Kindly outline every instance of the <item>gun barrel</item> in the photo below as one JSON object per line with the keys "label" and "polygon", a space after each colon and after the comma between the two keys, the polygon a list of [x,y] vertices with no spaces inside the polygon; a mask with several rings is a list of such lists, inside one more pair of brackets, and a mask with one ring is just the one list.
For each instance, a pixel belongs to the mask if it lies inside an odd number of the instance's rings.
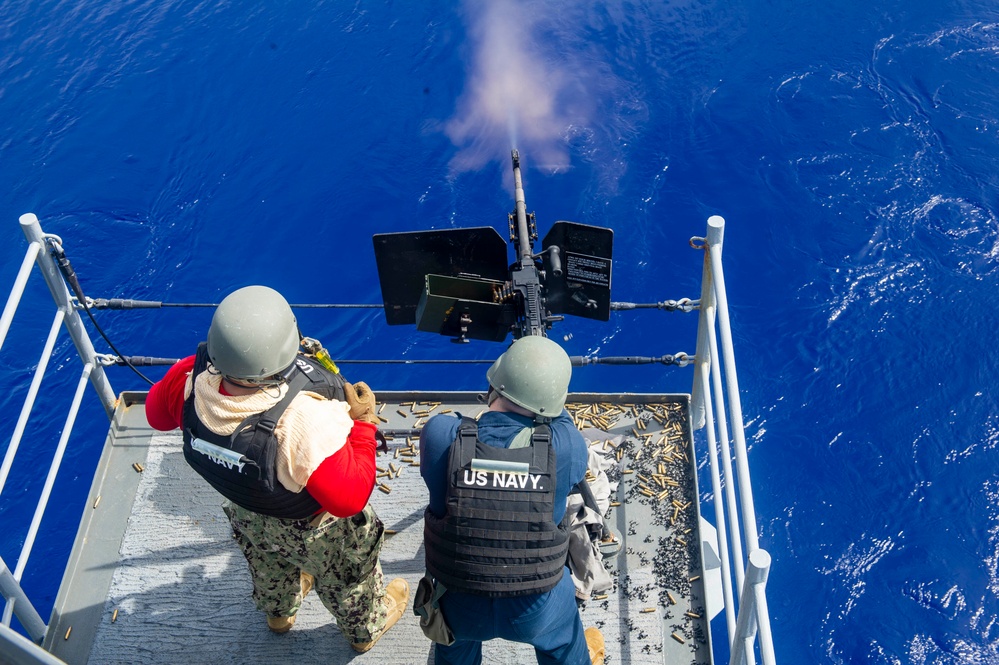
{"label": "gun barrel", "polygon": [[515,187],[515,210],[517,222],[519,246],[518,251],[518,256],[522,265],[526,262],[531,262],[533,252],[527,223],[525,193],[523,187],[520,165],[519,153],[515,148],[512,152],[512,157]]}

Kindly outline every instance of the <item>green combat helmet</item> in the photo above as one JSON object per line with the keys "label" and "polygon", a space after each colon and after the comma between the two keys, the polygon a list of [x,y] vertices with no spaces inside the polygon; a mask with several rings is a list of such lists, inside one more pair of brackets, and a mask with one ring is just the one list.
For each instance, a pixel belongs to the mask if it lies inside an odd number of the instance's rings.
{"label": "green combat helmet", "polygon": [[223,376],[253,382],[264,381],[282,372],[294,362],[299,348],[300,338],[296,319],[287,301],[276,291],[266,286],[249,286],[234,291],[223,300],[215,311],[208,334],[208,355],[213,365]]}
{"label": "green combat helmet", "polygon": [[487,372],[487,380],[493,389],[511,402],[547,420],[557,417],[562,412],[566,399],[572,370],[569,355],[555,342],[542,336],[528,336],[516,340],[493,364]]}

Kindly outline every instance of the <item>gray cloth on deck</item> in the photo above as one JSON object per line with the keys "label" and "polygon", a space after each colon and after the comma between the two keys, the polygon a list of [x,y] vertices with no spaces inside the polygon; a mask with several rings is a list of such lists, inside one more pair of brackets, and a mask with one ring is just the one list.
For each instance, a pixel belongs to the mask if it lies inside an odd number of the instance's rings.
{"label": "gray cloth on deck", "polygon": [[597,539],[591,538],[591,533],[600,533],[603,523],[602,514],[608,509],[610,501],[610,484],[606,474],[602,469],[603,459],[590,447],[588,464],[590,473],[596,478],[589,486],[601,513],[596,512],[585,505],[581,494],[575,493],[568,495],[566,517],[570,534],[568,564],[575,587],[577,599],[588,600],[591,594],[609,590],[613,585],[613,581],[603,562]]}

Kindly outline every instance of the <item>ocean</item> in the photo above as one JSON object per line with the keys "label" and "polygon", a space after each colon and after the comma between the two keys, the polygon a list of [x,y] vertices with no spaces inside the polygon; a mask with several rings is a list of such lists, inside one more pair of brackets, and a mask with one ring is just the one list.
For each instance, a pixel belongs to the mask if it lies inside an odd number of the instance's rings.
{"label": "ocean", "polygon": [[[627,1],[482,0],[368,1],[33,0],[0,6],[0,257],[9,288],[26,249],[17,216],[34,211],[47,232],[59,235],[87,296],[212,304],[239,286],[272,285],[294,303],[381,303],[371,234],[490,225],[504,233],[513,202],[510,149],[521,151],[527,205],[543,234],[558,219],[614,229],[613,300],[646,303],[699,295],[702,255],[687,244],[716,213],[726,218],[725,266],[761,546],[773,556],[768,593],[778,663],[999,664],[999,354],[995,341],[999,243],[999,5],[984,0],[793,2],[787,0]],[[108,425],[98,400],[88,392],[22,584],[45,618],[51,609]],[[44,381],[41,400],[0,501],[0,556],[13,569],[80,370],[72,345],[63,334]],[[463,345],[406,327],[387,327],[381,310],[300,310],[300,327],[342,359],[490,359],[503,347],[483,341]],[[694,351],[695,314],[641,311],[612,313],[609,323],[568,318],[551,331],[571,355],[658,355]],[[168,308],[95,314],[114,345],[128,355],[179,357],[190,354],[207,331],[211,308]],[[0,434],[9,441],[53,312],[44,285],[36,275],[0,355]],[[479,389],[484,365],[370,365],[344,370],[375,388]],[[691,367],[578,367],[571,388],[576,391],[690,392]],[[114,390],[142,390],[145,382],[125,368],[107,370]],[[701,482],[702,508],[710,515],[710,484]]]}

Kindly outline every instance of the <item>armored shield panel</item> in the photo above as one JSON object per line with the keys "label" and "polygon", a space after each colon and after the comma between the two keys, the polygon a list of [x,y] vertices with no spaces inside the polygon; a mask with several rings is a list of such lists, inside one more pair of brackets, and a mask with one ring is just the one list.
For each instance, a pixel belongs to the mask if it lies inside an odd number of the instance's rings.
{"label": "armored shield panel", "polygon": [[543,240],[543,251],[554,245],[559,248],[560,274],[557,275],[551,252],[545,252],[544,261],[547,276],[545,284],[548,309],[554,314],[566,314],[604,321],[609,320],[613,233],[612,229],[565,221],[557,221]]}
{"label": "armored shield panel", "polygon": [[502,281],[508,279],[508,259],[506,242],[493,227],[476,227],[465,229],[453,229],[377,234],[373,236],[375,255],[387,324],[391,325],[412,324],[417,323],[417,309],[425,290],[427,275],[458,276],[474,276],[489,280]]}

